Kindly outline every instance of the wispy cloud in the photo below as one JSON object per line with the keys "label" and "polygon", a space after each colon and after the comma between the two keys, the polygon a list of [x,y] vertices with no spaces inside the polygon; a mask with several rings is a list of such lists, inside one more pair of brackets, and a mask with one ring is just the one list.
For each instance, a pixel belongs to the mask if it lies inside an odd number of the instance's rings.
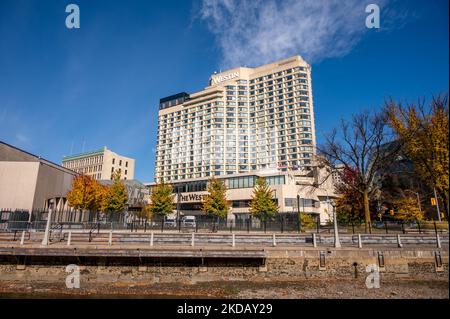
{"label": "wispy cloud", "polygon": [[[297,54],[301,55],[309,62],[318,62],[327,58],[344,56],[352,50],[368,30],[365,26],[365,20],[368,14],[364,11],[368,3],[377,3],[382,9],[381,15],[383,19],[383,10],[392,0],[363,1],[359,0],[286,0],[282,1],[270,0],[202,0],[201,9],[199,15],[200,19],[206,21],[210,30],[216,37],[223,56],[222,67],[232,67],[242,65],[252,66]],[[386,17],[390,21],[395,18],[392,9]],[[381,32],[385,21],[392,29],[392,23],[381,19]]]}

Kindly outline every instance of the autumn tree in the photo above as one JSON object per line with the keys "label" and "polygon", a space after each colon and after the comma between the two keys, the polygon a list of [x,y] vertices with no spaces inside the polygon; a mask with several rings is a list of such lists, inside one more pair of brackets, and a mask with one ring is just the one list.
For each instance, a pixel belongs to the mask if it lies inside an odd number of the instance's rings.
{"label": "autumn tree", "polygon": [[340,129],[333,129],[331,133],[325,136],[325,140],[323,144],[318,147],[318,151],[328,167],[334,168],[339,167],[343,167],[349,170],[354,170],[356,174],[354,183],[347,185],[357,191],[362,200],[364,211],[365,228],[366,232],[370,229],[371,220],[370,205],[370,195],[375,193],[380,186],[376,182],[377,172],[384,166],[392,160],[398,152],[400,148],[396,144],[391,147],[386,147],[391,140],[391,135],[386,124],[386,119],[383,113],[377,113],[364,112],[353,115],[349,121],[341,120]]}
{"label": "autumn tree", "polygon": [[230,209],[230,204],[226,198],[226,193],[227,189],[224,181],[219,179],[211,178],[209,181],[207,190],[208,194],[205,198],[203,203],[202,210],[207,214],[215,216],[219,221],[219,218],[226,218],[228,213]]}
{"label": "autumn tree", "polygon": [[113,174],[113,181],[112,185],[108,188],[104,197],[103,196],[102,210],[107,213],[111,214],[115,212],[123,211],[128,200],[128,194],[125,186],[123,182],[120,178],[120,171],[115,171]]}
{"label": "autumn tree", "polygon": [[424,214],[419,208],[416,197],[406,196],[393,201],[394,207],[397,209],[396,218],[400,220],[404,220],[409,221],[413,220],[418,221],[422,221],[424,218]]}
{"label": "autumn tree", "polygon": [[97,211],[101,209],[102,203],[105,193],[105,188],[101,185],[94,179],[90,176],[84,175],[80,175],[75,177],[72,183],[72,187],[67,195],[68,201],[69,206],[81,211],[85,210],[92,211]]}
{"label": "autumn tree", "polygon": [[392,99],[385,104],[385,109],[389,123],[395,132],[398,139],[402,141],[402,147],[403,151],[414,164],[414,169],[425,183],[432,189],[435,189],[443,204],[443,209],[446,213],[448,220],[449,202],[449,119],[448,96],[443,97],[439,96],[437,98],[433,98],[428,108],[423,101],[404,105],[401,103],[395,103]]}
{"label": "autumn tree", "polygon": [[[352,222],[359,222],[360,220],[364,220],[364,205],[363,198],[357,186],[357,173],[355,169],[345,167],[337,171],[340,177],[339,181],[335,186],[335,192],[338,196],[335,200],[336,209],[338,220],[345,223]],[[369,200],[373,195],[369,194]]]}
{"label": "autumn tree", "polygon": [[164,183],[161,179],[161,182],[152,188],[150,198],[151,202],[148,208],[149,213],[157,215],[162,217],[168,215],[172,213],[174,209],[174,198],[173,189],[172,185]]}
{"label": "autumn tree", "polygon": [[276,203],[272,193],[264,177],[259,177],[256,181],[253,191],[249,206],[250,208],[250,213],[254,216],[258,218],[262,221],[265,221],[273,219],[278,211],[278,206]]}

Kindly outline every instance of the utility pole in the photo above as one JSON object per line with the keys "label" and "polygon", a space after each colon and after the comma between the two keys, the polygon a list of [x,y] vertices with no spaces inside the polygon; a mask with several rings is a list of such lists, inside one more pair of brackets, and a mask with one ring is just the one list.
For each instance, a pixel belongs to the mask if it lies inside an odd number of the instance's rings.
{"label": "utility pole", "polygon": [[336,248],[340,248],[341,246],[340,240],[339,238],[338,229],[336,212],[335,205],[331,204],[333,209],[333,214],[334,232],[334,239],[335,239],[334,243],[334,247]]}
{"label": "utility pole", "polygon": [[440,211],[439,204],[437,196],[436,190],[434,187],[434,195],[436,203],[438,217],[438,221],[441,222],[441,216]]}

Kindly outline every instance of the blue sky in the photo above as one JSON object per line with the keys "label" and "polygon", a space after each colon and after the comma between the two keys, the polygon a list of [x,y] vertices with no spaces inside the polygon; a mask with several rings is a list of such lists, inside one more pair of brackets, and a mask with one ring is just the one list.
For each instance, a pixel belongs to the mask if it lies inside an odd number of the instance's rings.
{"label": "blue sky", "polygon": [[[158,104],[160,98],[183,91],[194,92],[206,87],[209,76],[215,71],[242,65],[252,66],[295,54],[303,55],[312,65],[313,89],[318,140],[351,113],[380,107],[387,97],[411,101],[436,94],[448,92],[449,65],[448,0],[418,1],[300,0],[266,1],[206,0],[189,1],[21,0],[0,0],[0,139],[60,164],[63,155],[85,151],[106,146],[119,153],[136,159],[135,179],[145,182],[153,180]],[[365,29],[366,3],[379,3],[381,10],[381,29]],[[65,27],[65,6],[75,2],[81,10],[81,28],[70,30]]]}

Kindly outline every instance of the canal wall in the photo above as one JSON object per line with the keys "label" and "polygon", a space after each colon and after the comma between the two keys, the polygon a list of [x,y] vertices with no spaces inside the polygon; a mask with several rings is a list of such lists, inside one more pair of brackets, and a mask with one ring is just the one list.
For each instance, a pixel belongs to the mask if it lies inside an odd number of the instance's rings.
{"label": "canal wall", "polygon": [[383,280],[398,278],[422,280],[431,279],[448,280],[448,249],[428,248],[381,248],[359,249],[295,249],[274,248],[266,249],[264,258],[152,258],[134,258],[103,257],[75,258],[71,256],[38,256],[32,257],[0,256],[0,286],[11,282],[24,284],[31,283],[60,283],[64,288],[67,275],[66,268],[67,264],[76,264],[80,271],[80,285],[113,283],[120,285],[137,284],[174,283],[193,284],[201,282],[226,281],[291,281],[312,279],[346,279],[365,280],[368,274],[366,267],[376,265]]}

